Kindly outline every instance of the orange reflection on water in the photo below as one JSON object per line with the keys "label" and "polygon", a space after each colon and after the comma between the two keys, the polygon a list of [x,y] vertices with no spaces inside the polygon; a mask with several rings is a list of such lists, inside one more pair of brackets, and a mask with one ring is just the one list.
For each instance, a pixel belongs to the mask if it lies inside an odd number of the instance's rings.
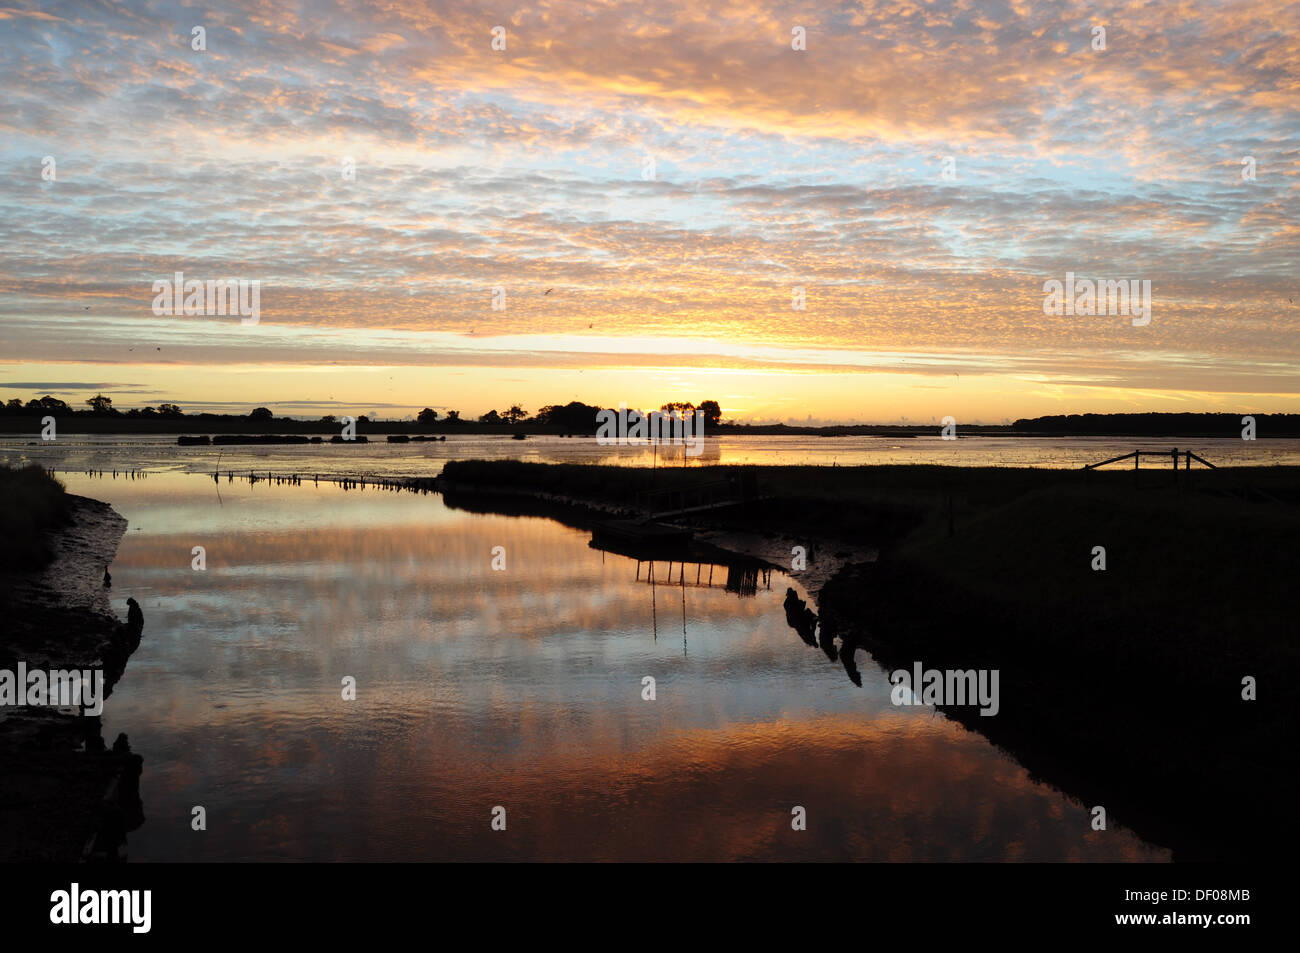
{"label": "orange reflection on water", "polygon": [[[1094,834],[1084,807],[1038,782],[988,742],[924,708],[895,709],[883,673],[863,656],[861,688],[787,626],[781,604],[786,578],[744,599],[723,590],[644,585],[633,561],[590,549],[588,534],[547,521],[449,511],[436,496],[344,493],[333,488],[268,487],[216,497],[210,479],[178,475],[95,485],[132,523],[113,568],[115,602],[134,594],[145,610],[145,635],[106,711],[106,734],[126,730],[145,761],[145,826],[131,835],[131,855],[140,859],[578,859],[1161,860],[1169,856],[1116,826]],[[182,820],[196,803],[220,812],[222,837],[193,839]],[[192,546],[207,547],[207,571],[191,569]],[[807,808],[807,831],[791,830],[791,808]],[[490,830],[490,811],[507,808],[507,831]],[[342,677],[356,678],[357,699],[342,699]],[[642,699],[642,678],[656,678],[656,700]],[[507,570],[491,569],[495,546],[505,547]]]}

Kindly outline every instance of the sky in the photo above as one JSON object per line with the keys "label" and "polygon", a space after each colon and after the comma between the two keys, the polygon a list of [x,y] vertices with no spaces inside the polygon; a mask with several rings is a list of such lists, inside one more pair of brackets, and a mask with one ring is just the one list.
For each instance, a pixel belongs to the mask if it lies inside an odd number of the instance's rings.
{"label": "sky", "polygon": [[[259,405],[302,417],[351,412],[401,418],[427,406],[472,416],[518,403],[528,411],[571,400],[651,409],[671,400],[717,400],[728,420],[813,423],[1006,420],[1059,412],[1300,412],[1300,2],[858,2],[401,2],[70,3],[0,0],[0,399],[108,394],[119,408],[175,402],[187,410],[243,411]],[[1046,284],[1068,277],[1151,282],[1150,323],[1121,314],[1045,314]],[[189,279],[258,282],[256,324],[233,314],[157,314],[155,284],[180,272]]]}

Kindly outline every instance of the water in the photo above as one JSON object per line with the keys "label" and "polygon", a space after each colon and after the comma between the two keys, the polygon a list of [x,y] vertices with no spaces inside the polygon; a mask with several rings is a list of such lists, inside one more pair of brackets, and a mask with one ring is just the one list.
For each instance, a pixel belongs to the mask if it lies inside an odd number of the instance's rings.
{"label": "water", "polygon": [[[378,478],[436,475],[449,459],[501,459],[642,466],[683,464],[682,447],[661,448],[600,446],[593,438],[532,437],[518,442],[506,436],[452,435],[444,442],[389,444],[381,437],[367,444],[206,447],[180,447],[167,436],[68,435],[47,443],[32,437],[0,437],[0,463],[19,464],[34,462],[62,471],[149,469],[208,473],[224,471]],[[686,459],[687,465],[716,464],[817,465],[911,464],[1075,468],[1139,450],[1190,449],[1219,466],[1300,465],[1300,440],[1219,438],[1052,438],[968,437],[943,441],[937,434],[912,438],[770,436],[705,438],[702,454]]]}
{"label": "water", "polygon": [[[1031,779],[1015,760],[929,708],[895,708],[884,673],[859,651],[863,687],[786,625],[781,599],[790,580],[776,571],[754,594],[646,583],[647,566],[588,547],[589,534],[543,519],[476,515],[450,509],[435,495],[221,482],[179,472],[161,472],[140,481],[68,475],[69,491],[108,501],[130,521],[113,568],[113,604],[122,615],[128,595],[144,607],[145,636],[105,709],[104,735],[125,731],[145,763],[141,786],[146,822],[127,839],[132,861],[534,859],[1168,860],[1168,851],[1143,843],[1112,816],[1108,832],[1091,832],[1086,806]],[[791,810],[807,809],[807,831],[791,830]],[[206,547],[207,571],[191,569],[194,546]],[[191,830],[193,807],[206,809],[207,831]],[[490,829],[495,806],[506,808],[507,830]],[[343,677],[356,678],[356,700],[342,699]],[[504,546],[506,570],[492,570],[492,549]],[[645,676],[656,678],[656,700],[642,700]]]}

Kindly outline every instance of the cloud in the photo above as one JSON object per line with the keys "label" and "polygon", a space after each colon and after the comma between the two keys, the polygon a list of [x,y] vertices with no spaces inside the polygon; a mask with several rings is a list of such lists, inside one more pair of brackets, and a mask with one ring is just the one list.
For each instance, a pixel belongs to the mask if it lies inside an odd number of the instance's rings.
{"label": "cloud", "polygon": [[[1215,361],[1235,370],[1267,357],[1283,375],[1300,371],[1300,307],[1294,303],[1300,176],[1296,102],[1300,102],[1300,8],[1249,1],[1209,7],[1169,0],[1099,12],[1092,3],[869,1],[802,9],[745,0],[674,4],[548,2],[498,15],[463,0],[418,3],[318,2],[290,8],[265,0],[201,11],[161,0],[52,18],[25,4],[0,9],[0,71],[8,107],[0,118],[0,352],[22,361],[136,363],[143,348],[157,362],[351,360],[346,351],[420,363],[432,358],[376,342],[389,331],[471,364],[487,360],[479,341],[533,336],[659,338],[668,346],[714,356],[727,341],[800,349],[930,354],[939,366],[970,350],[1011,364],[1041,351],[1081,355],[1125,380],[1138,356],[1184,387],[1212,386]],[[295,330],[292,340],[230,330],[216,321],[154,322],[152,282],[179,270],[191,277],[260,280],[263,326]],[[1049,319],[1042,314],[1042,284],[1065,275],[1151,279],[1156,299],[1152,325],[1139,331],[1119,321]],[[592,366],[580,349],[511,361]],[[207,28],[207,51],[189,48],[196,20]],[[1106,26],[1107,50],[1091,50],[1092,26]],[[789,48],[794,25],[807,29],[807,51]],[[490,29],[506,26],[507,50],[492,50]],[[807,310],[791,308],[793,288],[805,289]],[[41,178],[44,156],[57,161],[54,181]],[[508,294],[505,311],[490,307],[496,286]],[[452,352],[441,334],[473,339]],[[1242,179],[1245,156],[1256,161],[1255,179]]]}
{"label": "cloud", "polygon": [[135,388],[143,385],[108,382],[45,381],[32,382],[28,381],[16,381],[12,382],[0,381],[0,388],[49,391],[58,390],[72,391],[89,390],[98,390],[112,388]]}

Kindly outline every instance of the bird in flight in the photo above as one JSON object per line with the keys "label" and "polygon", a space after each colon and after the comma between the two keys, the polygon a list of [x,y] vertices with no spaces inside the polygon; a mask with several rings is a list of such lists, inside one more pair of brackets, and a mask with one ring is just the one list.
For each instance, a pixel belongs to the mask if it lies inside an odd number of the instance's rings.
{"label": "bird in flight", "polygon": [[549,288],[544,292],[544,296],[550,294],[553,289],[554,288]]}

